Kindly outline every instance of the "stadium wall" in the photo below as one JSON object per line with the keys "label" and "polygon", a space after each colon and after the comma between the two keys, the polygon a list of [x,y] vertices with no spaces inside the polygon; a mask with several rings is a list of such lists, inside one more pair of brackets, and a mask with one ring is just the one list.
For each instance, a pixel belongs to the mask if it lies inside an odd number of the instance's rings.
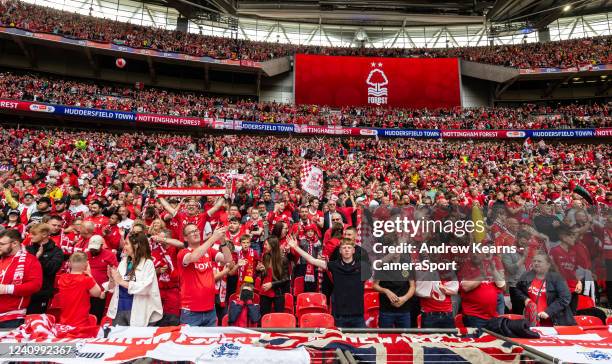
{"label": "stadium wall", "polygon": [[292,68],[290,71],[271,77],[262,77],[259,97],[261,102],[271,102],[294,103],[294,72]]}
{"label": "stadium wall", "polygon": [[462,107],[474,107],[491,106],[491,84],[487,81],[465,76],[461,76],[461,101]]}

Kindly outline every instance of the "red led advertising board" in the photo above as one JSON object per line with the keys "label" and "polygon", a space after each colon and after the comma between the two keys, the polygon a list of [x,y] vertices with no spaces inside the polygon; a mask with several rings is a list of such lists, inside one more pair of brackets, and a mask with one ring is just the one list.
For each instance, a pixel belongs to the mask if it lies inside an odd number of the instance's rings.
{"label": "red led advertising board", "polygon": [[431,108],[460,106],[460,84],[458,58],[395,58],[328,56],[297,54],[294,61],[295,81],[295,103],[302,104],[328,105],[336,107],[349,106],[377,106],[415,108]]}

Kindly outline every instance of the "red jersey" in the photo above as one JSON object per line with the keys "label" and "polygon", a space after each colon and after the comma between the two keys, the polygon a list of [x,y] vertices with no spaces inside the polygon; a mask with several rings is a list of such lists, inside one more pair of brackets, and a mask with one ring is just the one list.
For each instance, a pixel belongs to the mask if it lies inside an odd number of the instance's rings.
{"label": "red jersey", "polygon": [[183,229],[186,225],[191,224],[197,225],[201,235],[201,239],[205,238],[204,237],[204,230],[206,223],[210,218],[207,212],[202,212],[195,215],[190,215],[182,211],[180,211],[173,217],[172,221],[174,224],[176,230],[174,232],[176,240],[184,241]]}
{"label": "red jersey", "polygon": [[68,273],[60,276],[58,283],[59,290],[58,294],[61,310],[60,323],[77,327],[89,326],[90,295],[89,290],[95,286],[96,282],[93,278],[83,274],[72,274]]}
{"label": "red jersey", "polygon": [[577,284],[576,274],[577,264],[577,255],[571,247],[567,252],[561,245],[555,247],[550,250],[550,255],[558,269],[558,271],[561,275],[566,281],[568,285],[570,292],[574,292]]}
{"label": "red jersey", "polygon": [[42,268],[37,258],[23,250],[14,255],[0,258],[0,284],[12,286],[13,293],[9,294],[0,295],[0,322],[25,318],[26,309],[30,302],[31,295],[39,291],[42,286]]}
{"label": "red jersey", "polygon": [[109,280],[107,273],[108,266],[117,267],[118,265],[116,254],[113,254],[109,249],[102,248],[99,255],[95,256],[92,255],[91,252],[87,252],[91,273],[95,281],[100,285],[101,285]]}
{"label": "red jersey", "polygon": [[109,225],[104,228],[102,232],[104,233],[103,237],[105,241],[106,245],[109,249],[117,251],[119,248],[122,235],[122,230],[116,225],[111,226]]}
{"label": "red jersey", "polygon": [[543,312],[547,309],[546,294],[546,284],[545,280],[540,280],[535,277],[528,289],[528,295],[530,300],[537,304],[537,312]]}
{"label": "red jersey", "polygon": [[101,215],[97,216],[91,216],[84,219],[83,222],[91,222],[95,225],[94,234],[97,235],[103,235],[103,229],[108,225],[109,219],[108,217]]}
{"label": "red jersey", "polygon": [[190,247],[182,250],[178,253],[177,260],[177,267],[179,272],[180,282],[180,290],[181,308],[192,311],[199,312],[209,311],[214,309],[215,295],[215,286],[213,270],[214,261],[217,251],[211,249],[196,262],[184,266],[183,261],[185,256],[193,251]]}
{"label": "red jersey", "polygon": [[[468,292],[460,288],[459,292],[462,300],[462,314],[487,319],[497,317],[497,298],[499,290],[493,281],[488,277],[490,273],[487,268],[480,265],[478,267],[474,264],[467,263],[463,265],[460,275],[462,281],[481,280],[481,283],[475,288]],[[480,270],[484,268],[484,273]],[[486,277],[481,278],[481,274]]]}

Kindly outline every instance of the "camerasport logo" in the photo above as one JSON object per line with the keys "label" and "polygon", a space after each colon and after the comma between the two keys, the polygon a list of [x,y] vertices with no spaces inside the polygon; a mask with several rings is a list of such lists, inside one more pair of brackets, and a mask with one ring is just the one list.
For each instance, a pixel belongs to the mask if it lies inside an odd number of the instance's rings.
{"label": "camerasport logo", "polygon": [[526,136],[526,133],[522,131],[507,131],[506,134],[507,137],[510,138],[521,138]]}
{"label": "camerasport logo", "polygon": [[386,86],[389,84],[388,79],[382,68],[384,64],[381,62],[372,62],[370,67],[372,67],[366,80],[366,84],[368,85],[368,104],[383,105],[387,104],[388,96],[388,89]]}
{"label": "camerasport logo", "polygon": [[360,135],[369,136],[373,136],[377,135],[377,130],[369,129],[360,129]]}
{"label": "camerasport logo", "polygon": [[44,112],[51,113],[55,111],[55,109],[54,107],[49,105],[35,104],[31,104],[29,107],[31,111],[40,112]]}

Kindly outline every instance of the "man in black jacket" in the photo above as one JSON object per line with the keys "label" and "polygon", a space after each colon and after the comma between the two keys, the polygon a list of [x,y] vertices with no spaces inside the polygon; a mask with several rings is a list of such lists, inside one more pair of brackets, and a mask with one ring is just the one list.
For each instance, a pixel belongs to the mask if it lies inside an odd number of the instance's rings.
{"label": "man in black jacket", "polygon": [[[340,259],[328,262],[320,259],[316,259],[300,248],[296,238],[288,235],[287,239],[289,246],[310,264],[320,268],[331,272],[334,283],[334,289],[332,293],[332,313],[334,317],[336,326],[346,328],[365,328],[363,294],[364,296],[364,281],[371,277],[371,267],[368,260],[363,257],[356,256],[355,251],[355,245],[354,241],[344,238],[339,246]],[[361,254],[366,254],[363,250]]]}
{"label": "man in black jacket", "polygon": [[28,252],[36,256],[41,265],[43,273],[43,281],[42,288],[32,296],[30,303],[27,309],[27,314],[41,314],[46,312],[48,304],[54,293],[54,284],[56,275],[60,268],[63,262],[63,252],[50,238],[51,227],[47,224],[41,223],[32,226],[29,231],[31,242],[26,248]]}

